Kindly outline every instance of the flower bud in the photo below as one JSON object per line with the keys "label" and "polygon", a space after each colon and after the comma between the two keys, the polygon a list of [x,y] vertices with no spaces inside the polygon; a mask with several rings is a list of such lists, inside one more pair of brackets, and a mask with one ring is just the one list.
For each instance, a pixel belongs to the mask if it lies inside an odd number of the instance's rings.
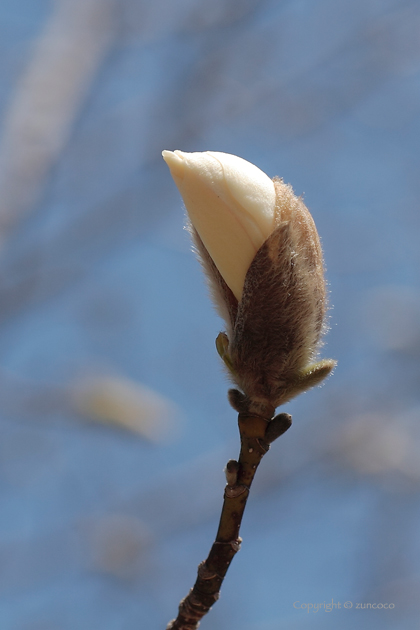
{"label": "flower bud", "polygon": [[208,279],[216,305],[227,326],[227,334],[221,332],[216,341],[218,351],[229,371],[229,375],[243,393],[231,389],[229,400],[240,413],[248,410],[271,418],[276,407],[323,380],[335,366],[335,362],[327,359],[313,364],[325,329],[326,297],[322,252],[315,224],[303,201],[295,196],[292,189],[277,177],[272,180],[255,166],[238,157],[218,152],[190,153],[164,151],[163,156],[182,195],[190,220],[190,231]]}

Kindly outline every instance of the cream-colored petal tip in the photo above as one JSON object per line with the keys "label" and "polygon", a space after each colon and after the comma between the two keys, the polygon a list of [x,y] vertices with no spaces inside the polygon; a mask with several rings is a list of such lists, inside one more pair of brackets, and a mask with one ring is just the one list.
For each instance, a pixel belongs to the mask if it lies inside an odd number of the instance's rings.
{"label": "cream-colored petal tip", "polygon": [[162,153],[163,158],[167,164],[170,170],[172,176],[182,179],[184,176],[184,167],[185,169],[184,161],[182,156],[182,152],[178,151],[174,152],[166,150],[165,149]]}

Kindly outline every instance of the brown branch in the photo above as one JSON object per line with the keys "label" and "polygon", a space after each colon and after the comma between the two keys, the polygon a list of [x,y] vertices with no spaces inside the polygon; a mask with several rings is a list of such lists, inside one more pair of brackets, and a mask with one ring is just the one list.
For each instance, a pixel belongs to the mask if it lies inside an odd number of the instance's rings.
{"label": "brown branch", "polygon": [[256,414],[239,413],[238,421],[241,443],[241,448],[238,462],[232,460],[227,464],[226,473],[228,484],[225,489],[223,506],[218,530],[215,541],[206,560],[199,564],[197,579],[194,586],[186,597],[180,602],[178,617],[169,623],[166,630],[196,630],[199,626],[200,621],[218,599],[222,583],[234,556],[240,548],[241,540],[239,533],[242,519],[252,482],[260,461],[269,449],[271,443],[291,426],[291,415],[283,413],[270,420]]}

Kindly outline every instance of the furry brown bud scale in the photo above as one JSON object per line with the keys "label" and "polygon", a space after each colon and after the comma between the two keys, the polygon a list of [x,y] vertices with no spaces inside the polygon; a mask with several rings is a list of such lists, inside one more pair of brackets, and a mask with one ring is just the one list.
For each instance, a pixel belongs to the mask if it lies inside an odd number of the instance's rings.
{"label": "furry brown bud scale", "polygon": [[218,337],[217,348],[228,369],[230,377],[245,395],[240,404],[231,394],[230,401],[238,411],[249,410],[271,417],[275,408],[322,381],[334,369],[335,361],[327,359],[314,363],[325,328],[326,296],[322,252],[314,221],[304,204],[282,180],[276,178],[274,182],[280,219],[276,228],[259,249],[246,275],[242,297],[239,303],[220,275],[192,226],[191,231],[219,311],[227,325],[227,334]]}

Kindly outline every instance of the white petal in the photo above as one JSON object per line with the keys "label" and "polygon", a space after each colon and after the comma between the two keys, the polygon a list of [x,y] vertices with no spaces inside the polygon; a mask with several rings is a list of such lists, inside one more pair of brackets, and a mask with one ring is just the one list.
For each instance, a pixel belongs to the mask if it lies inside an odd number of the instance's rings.
{"label": "white petal", "polygon": [[222,276],[236,297],[240,300],[246,273],[258,249],[274,229],[275,190],[273,182],[259,169],[243,159],[227,154],[214,152],[196,153],[174,152],[164,151],[163,156],[181,193],[191,220],[199,235]]}
{"label": "white petal", "polygon": [[258,224],[265,239],[270,235],[274,228],[274,209],[276,201],[276,195],[273,181],[261,170],[251,163],[237,156],[219,152],[208,152],[208,154],[217,159],[222,166],[226,185],[230,193],[235,200],[254,220]]}

